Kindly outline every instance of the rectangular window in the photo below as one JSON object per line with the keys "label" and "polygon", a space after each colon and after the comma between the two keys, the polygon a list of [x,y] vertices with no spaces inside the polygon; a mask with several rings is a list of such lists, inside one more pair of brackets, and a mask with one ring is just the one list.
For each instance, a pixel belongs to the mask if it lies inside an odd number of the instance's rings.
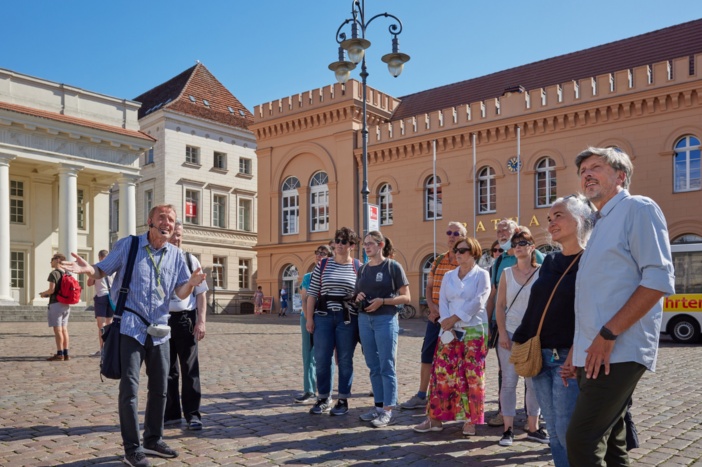
{"label": "rectangular window", "polygon": [[111,232],[119,232],[119,201],[120,200],[116,199],[112,201],[111,224]]}
{"label": "rectangular window", "polygon": [[225,266],[226,258],[224,257],[213,256],[212,273],[213,287],[219,289],[223,289],[224,287],[225,279],[224,275],[225,271]]}
{"label": "rectangular window", "polygon": [[144,193],[144,211],[145,218],[144,220],[146,224],[148,221],[149,214],[151,210],[153,207],[153,190],[146,190]]}
{"label": "rectangular window", "polygon": [[250,260],[244,259],[239,259],[239,290],[245,290],[250,289],[249,270],[250,272]]}
{"label": "rectangular window", "polygon": [[25,288],[25,253],[17,251],[11,251],[11,263],[10,267],[11,273],[11,288]]}
{"label": "rectangular window", "polygon": [[199,191],[193,190],[186,190],[185,211],[185,223],[192,224],[199,224],[198,218],[199,210],[199,203],[200,195]]}
{"label": "rectangular window", "polygon": [[146,165],[154,163],[154,150],[155,149],[151,148],[144,153],[145,157],[145,161],[144,164]]}
{"label": "rectangular window", "polygon": [[191,146],[186,146],[186,162],[191,164],[200,165],[200,148]]}
{"label": "rectangular window", "polygon": [[227,156],[226,153],[219,152],[215,151],[214,154],[214,158],[213,167],[217,169],[225,170],[227,167],[226,160]]}
{"label": "rectangular window", "polygon": [[85,213],[86,213],[85,204],[84,189],[77,189],[77,229],[85,230],[86,226],[86,222]]}
{"label": "rectangular window", "polygon": [[20,181],[10,180],[10,222],[14,224],[25,224],[24,215],[24,183]]}
{"label": "rectangular window", "polygon": [[310,219],[311,225],[310,227],[312,232],[325,231],[329,230],[329,211],[328,213],[329,195],[326,183],[325,185],[313,187],[312,186],[310,196],[310,204],[311,214]]}
{"label": "rectangular window", "polygon": [[239,173],[250,175],[252,174],[252,160],[247,158],[240,158],[239,161]]}
{"label": "rectangular window", "polygon": [[213,201],[212,214],[213,226],[222,228],[226,228],[226,196],[222,195],[213,195]]}
{"label": "rectangular window", "polygon": [[238,209],[238,221],[239,223],[238,228],[239,230],[251,232],[252,230],[252,200],[246,199],[240,199]]}

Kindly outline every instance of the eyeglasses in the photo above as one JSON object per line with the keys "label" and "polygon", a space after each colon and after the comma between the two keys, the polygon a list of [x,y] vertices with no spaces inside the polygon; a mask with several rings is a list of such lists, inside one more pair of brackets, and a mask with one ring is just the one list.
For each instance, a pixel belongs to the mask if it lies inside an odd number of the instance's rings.
{"label": "eyeglasses", "polygon": [[333,241],[337,244],[339,244],[346,245],[350,243],[347,239],[343,239],[337,238]]}
{"label": "eyeglasses", "polygon": [[514,248],[518,246],[524,247],[525,246],[533,245],[534,244],[526,240],[519,240],[521,241],[511,243],[512,248]]}
{"label": "eyeglasses", "polygon": [[446,233],[447,236],[452,236],[457,237],[461,235],[462,234],[458,231],[452,231],[450,230],[446,231]]}
{"label": "eyeglasses", "polygon": [[327,253],[323,251],[316,251],[313,253],[317,256],[326,256]]}
{"label": "eyeglasses", "polygon": [[376,246],[379,244],[375,242],[364,242],[363,245],[365,247],[369,247]]}
{"label": "eyeglasses", "polygon": [[501,248],[493,248],[492,251],[493,253],[500,252],[498,253],[502,253],[505,251]]}
{"label": "eyeglasses", "polygon": [[459,254],[457,253],[464,254],[465,254],[472,251],[471,250],[470,248],[454,248],[453,250],[454,254]]}

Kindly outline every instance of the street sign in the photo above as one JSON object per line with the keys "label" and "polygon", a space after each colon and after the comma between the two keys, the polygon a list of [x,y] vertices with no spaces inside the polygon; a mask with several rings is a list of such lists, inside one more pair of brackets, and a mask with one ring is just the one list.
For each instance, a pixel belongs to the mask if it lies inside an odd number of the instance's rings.
{"label": "street sign", "polygon": [[369,204],[368,207],[369,214],[369,218],[368,225],[369,231],[379,231],[380,227],[379,218],[380,218],[379,211],[379,206],[377,205]]}

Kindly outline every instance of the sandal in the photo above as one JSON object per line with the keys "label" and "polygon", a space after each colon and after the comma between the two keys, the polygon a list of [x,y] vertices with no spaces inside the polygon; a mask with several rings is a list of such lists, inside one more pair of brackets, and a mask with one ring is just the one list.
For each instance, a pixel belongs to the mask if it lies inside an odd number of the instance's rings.
{"label": "sandal", "polygon": [[462,431],[463,435],[470,436],[475,436],[476,434],[476,429],[475,425],[474,425],[469,422],[465,422]]}

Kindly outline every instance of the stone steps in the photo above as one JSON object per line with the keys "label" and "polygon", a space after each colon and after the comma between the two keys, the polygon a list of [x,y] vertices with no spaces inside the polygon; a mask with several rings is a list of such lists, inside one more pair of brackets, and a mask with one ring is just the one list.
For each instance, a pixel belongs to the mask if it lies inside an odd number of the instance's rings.
{"label": "stone steps", "polygon": [[[0,309],[0,322],[45,322],[47,319],[47,306],[2,306]],[[88,309],[84,306],[72,306],[69,321],[92,321],[95,319],[92,307]]]}

